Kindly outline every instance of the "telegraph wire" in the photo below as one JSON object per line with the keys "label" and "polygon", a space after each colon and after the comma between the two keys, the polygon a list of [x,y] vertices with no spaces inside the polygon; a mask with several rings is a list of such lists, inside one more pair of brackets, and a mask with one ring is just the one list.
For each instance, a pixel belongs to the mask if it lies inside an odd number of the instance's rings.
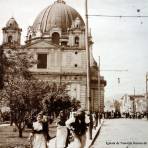
{"label": "telegraph wire", "polygon": [[110,17],[117,18],[148,18],[148,16],[146,15],[134,15],[136,16],[132,15],[127,16],[129,15],[103,15],[95,14],[93,15],[88,15],[88,17],[94,17],[92,16],[97,17],[108,17],[112,18]]}

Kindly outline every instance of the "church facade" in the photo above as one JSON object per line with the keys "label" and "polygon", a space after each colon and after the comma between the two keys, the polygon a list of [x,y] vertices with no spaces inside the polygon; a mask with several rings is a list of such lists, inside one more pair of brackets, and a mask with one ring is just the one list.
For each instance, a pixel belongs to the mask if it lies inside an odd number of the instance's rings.
{"label": "church facade", "polygon": [[[3,50],[13,47],[24,49],[29,51],[33,53],[34,57],[38,62],[31,70],[32,74],[37,78],[43,80],[51,82],[55,82],[60,84],[67,83],[67,87],[69,94],[71,98],[75,98],[80,101],[83,108],[88,109],[88,102],[86,94],[87,88],[86,84],[87,72],[86,50],[85,47],[85,24],[82,18],[78,12],[74,9],[68,5],[62,0],[56,0],[53,4],[42,10],[36,18],[32,26],[29,26],[26,38],[25,45],[21,45],[20,41],[21,37],[21,32],[22,30],[14,18],[10,18],[6,25],[3,29],[3,42],[2,44]],[[106,82],[103,77],[99,75],[98,68],[96,63],[92,55],[92,46],[93,44],[91,35],[89,32],[89,38],[90,60],[90,72],[91,70],[90,81],[91,95],[92,111],[99,111],[99,105],[102,113],[104,110],[104,87],[106,86]]]}

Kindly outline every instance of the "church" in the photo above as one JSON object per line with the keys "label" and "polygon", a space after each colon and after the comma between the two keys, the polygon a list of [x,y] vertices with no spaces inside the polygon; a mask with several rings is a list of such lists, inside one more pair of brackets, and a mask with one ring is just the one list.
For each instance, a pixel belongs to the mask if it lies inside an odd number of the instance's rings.
{"label": "church", "polygon": [[[81,107],[88,110],[87,89],[87,64],[85,42],[85,24],[83,19],[79,13],[75,9],[68,5],[62,0],[55,0],[55,2],[44,9],[38,15],[35,19],[33,25],[28,27],[28,30],[26,38],[25,45],[21,45],[21,34],[22,30],[19,26],[17,22],[13,17],[9,19],[4,28],[2,28],[3,34],[3,40],[2,44],[3,50],[7,49],[11,49],[11,47],[19,48],[23,50],[27,50],[33,53],[34,57],[38,62],[35,66],[30,69],[33,75],[37,78],[45,81],[54,82],[61,84],[64,83],[68,83],[67,90],[72,99],[75,98],[81,102]],[[91,101],[92,111],[99,111],[99,105],[102,113],[104,110],[104,90],[106,83],[103,76],[100,75],[98,66],[93,57],[92,53],[92,49],[93,43],[91,34],[89,31],[89,39],[90,61],[90,77]]]}

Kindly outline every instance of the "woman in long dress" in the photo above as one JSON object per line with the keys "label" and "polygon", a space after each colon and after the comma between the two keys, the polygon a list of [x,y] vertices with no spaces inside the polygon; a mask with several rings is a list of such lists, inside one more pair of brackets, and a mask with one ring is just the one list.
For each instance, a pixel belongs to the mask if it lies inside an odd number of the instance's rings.
{"label": "woman in long dress", "polygon": [[37,119],[37,121],[35,122],[33,122],[33,129],[31,134],[30,135],[30,139],[29,137],[31,144],[31,148],[47,148],[47,131],[45,131],[43,120],[43,116],[42,114],[38,114]]}
{"label": "woman in long dress", "polygon": [[65,124],[67,118],[66,117],[66,116],[62,110],[59,115],[59,121],[57,122],[57,126],[56,141],[56,148],[66,148],[67,146],[66,140],[67,141],[68,130]]}
{"label": "woman in long dress", "polygon": [[66,125],[71,131],[74,138],[74,141],[70,143],[72,144],[69,145],[69,148],[84,148],[86,143],[86,134],[87,128],[89,121],[89,120],[86,116],[84,111],[82,110],[78,110],[76,114],[71,118],[66,121]]}

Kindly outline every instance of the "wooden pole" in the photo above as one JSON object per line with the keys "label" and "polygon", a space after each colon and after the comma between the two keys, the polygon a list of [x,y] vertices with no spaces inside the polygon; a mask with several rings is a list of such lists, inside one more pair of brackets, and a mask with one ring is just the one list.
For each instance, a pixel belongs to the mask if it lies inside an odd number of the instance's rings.
{"label": "wooden pole", "polygon": [[136,108],[135,105],[135,100],[136,102],[135,97],[135,88],[134,86],[134,91],[133,104],[133,112],[135,117]]}
{"label": "wooden pole", "polygon": [[88,41],[88,5],[87,0],[85,0],[85,15],[86,19],[85,32],[85,42],[86,52],[87,68],[87,97],[88,109],[90,114],[90,118],[89,133],[89,138],[92,139],[92,109],[91,100],[91,96],[90,92],[91,94],[90,87],[90,53]]}
{"label": "wooden pole", "polygon": [[148,87],[147,83],[148,79],[148,73],[146,73],[146,102],[147,106],[146,111],[147,119],[148,121]]}
{"label": "wooden pole", "polygon": [[100,116],[101,108],[100,109],[101,106],[101,101],[100,103],[101,99],[101,85],[100,80],[101,82],[100,71],[100,65],[101,67],[100,62],[100,55],[99,57],[98,61],[99,59],[98,70],[98,104],[99,110],[98,108],[99,114],[99,125],[101,122]]}
{"label": "wooden pole", "polygon": [[3,48],[4,47],[0,46],[0,89],[3,89],[4,83],[4,78],[3,80],[4,75],[3,66]]}

